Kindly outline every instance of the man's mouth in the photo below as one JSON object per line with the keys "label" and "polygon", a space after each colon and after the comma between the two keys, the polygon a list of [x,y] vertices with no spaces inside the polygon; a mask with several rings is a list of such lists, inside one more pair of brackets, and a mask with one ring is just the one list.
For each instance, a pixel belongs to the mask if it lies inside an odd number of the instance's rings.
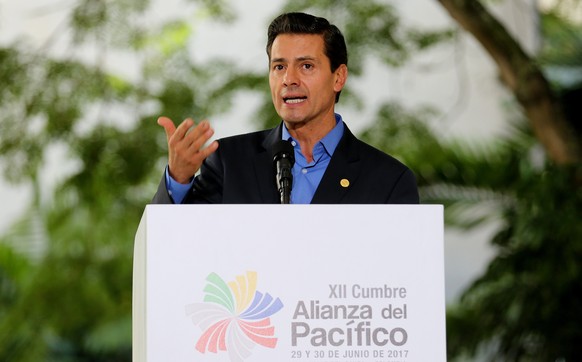
{"label": "man's mouth", "polygon": [[283,99],[285,104],[297,104],[303,102],[308,98],[306,97],[284,97]]}

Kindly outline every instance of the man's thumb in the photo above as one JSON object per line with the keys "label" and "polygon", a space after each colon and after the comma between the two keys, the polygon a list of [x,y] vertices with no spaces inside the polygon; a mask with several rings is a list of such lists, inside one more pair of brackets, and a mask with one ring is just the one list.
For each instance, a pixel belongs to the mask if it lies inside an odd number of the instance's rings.
{"label": "man's thumb", "polygon": [[176,128],[172,120],[166,117],[159,117],[157,121],[158,124],[164,128],[168,140],[169,140],[176,130]]}

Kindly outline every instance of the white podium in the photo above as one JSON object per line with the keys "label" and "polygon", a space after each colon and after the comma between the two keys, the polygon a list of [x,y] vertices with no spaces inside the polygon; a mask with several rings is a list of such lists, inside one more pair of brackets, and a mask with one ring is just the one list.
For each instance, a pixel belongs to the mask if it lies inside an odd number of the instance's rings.
{"label": "white podium", "polygon": [[349,362],[446,361],[444,281],[443,208],[437,205],[148,205],[136,234],[134,257],[133,296],[133,361],[138,362],[190,362],[194,361],[251,362],[298,361]]}

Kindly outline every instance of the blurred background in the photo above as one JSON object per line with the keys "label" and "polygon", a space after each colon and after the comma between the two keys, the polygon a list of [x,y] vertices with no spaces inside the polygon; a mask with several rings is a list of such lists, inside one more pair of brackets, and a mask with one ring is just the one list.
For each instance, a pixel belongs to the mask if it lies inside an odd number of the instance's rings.
{"label": "blurred background", "polygon": [[131,361],[131,283],[133,240],[142,212],[154,193],[166,163],[166,138],[155,119],[162,114],[178,121],[188,117],[211,120],[218,138],[275,125],[280,122],[271,104],[267,76],[266,27],[282,11],[306,11],[332,20],[344,33],[348,44],[350,78],[337,109],[352,130],[365,140],[402,160],[417,173],[422,202],[446,205],[445,245],[448,355],[450,361],[579,361],[582,332],[582,157],[580,137],[582,130],[582,0],[342,0],[248,1],[221,0],[0,0],[0,300],[0,361]]}

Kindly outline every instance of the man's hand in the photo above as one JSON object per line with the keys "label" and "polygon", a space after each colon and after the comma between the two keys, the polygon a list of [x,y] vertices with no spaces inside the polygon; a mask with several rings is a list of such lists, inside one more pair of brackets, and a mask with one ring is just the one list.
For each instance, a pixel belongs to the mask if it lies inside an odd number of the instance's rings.
{"label": "man's hand", "polygon": [[204,147],[205,143],[211,138],[214,132],[207,121],[202,121],[192,129],[195,124],[193,120],[189,118],[185,120],[176,128],[172,120],[166,117],[159,117],[157,123],[164,128],[167,137],[169,158],[168,162],[170,176],[179,183],[185,184],[189,183],[191,179],[200,168],[204,159],[214,152],[218,147],[218,142],[214,141],[206,147]]}

